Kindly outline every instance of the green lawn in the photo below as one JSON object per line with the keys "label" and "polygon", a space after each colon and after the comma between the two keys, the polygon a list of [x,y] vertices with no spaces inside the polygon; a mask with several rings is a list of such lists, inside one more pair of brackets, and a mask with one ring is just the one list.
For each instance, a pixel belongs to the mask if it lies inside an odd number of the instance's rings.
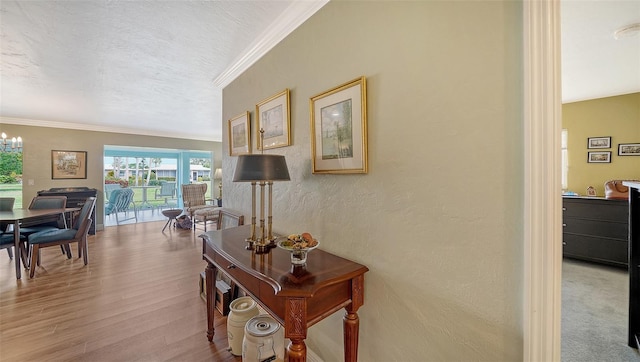
{"label": "green lawn", "polygon": [[15,183],[17,184],[0,184],[0,197],[14,197],[15,199],[14,207],[22,207],[22,184]]}

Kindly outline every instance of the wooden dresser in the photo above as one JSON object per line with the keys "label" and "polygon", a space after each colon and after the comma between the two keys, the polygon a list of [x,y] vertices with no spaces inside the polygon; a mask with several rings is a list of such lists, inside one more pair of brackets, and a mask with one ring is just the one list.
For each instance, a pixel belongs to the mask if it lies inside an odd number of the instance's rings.
{"label": "wooden dresser", "polygon": [[578,259],[626,268],[628,263],[629,204],[627,200],[611,200],[602,198],[572,197],[563,197],[563,257]]}

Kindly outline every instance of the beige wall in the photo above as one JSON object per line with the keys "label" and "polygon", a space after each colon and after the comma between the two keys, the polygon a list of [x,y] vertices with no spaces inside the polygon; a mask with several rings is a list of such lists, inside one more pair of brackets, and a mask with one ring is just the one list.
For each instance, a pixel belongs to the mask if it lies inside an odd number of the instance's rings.
{"label": "beige wall", "polygon": [[[523,291],[523,176],[521,6],[518,2],[365,2],[331,1],[223,91],[223,113],[226,120],[248,109],[255,120],[255,103],[290,87],[292,146],[265,151],[286,156],[292,181],[274,184],[274,228],[282,233],[309,231],[321,241],[321,248],[369,266],[370,271],[365,276],[365,304],[360,310],[360,361],[516,361],[522,358],[523,340],[522,311]],[[368,77],[369,173],[365,175],[312,175],[308,98],[361,75]],[[310,329],[307,344],[326,361],[342,360],[342,313],[336,313]],[[250,185],[231,182],[232,172],[224,173],[225,205],[250,215]],[[238,158],[229,156],[225,128],[223,167],[233,170]],[[253,123],[253,144],[255,149],[255,127]]]}
{"label": "beige wall", "polygon": [[[165,148],[209,151],[213,152],[215,165],[221,165],[221,143],[150,136],[76,130],[16,125],[3,123],[1,127],[2,131],[12,135],[20,135],[23,139],[23,207],[27,206],[32,197],[36,196],[38,191],[58,187],[85,186],[99,190],[96,210],[97,216],[97,228],[102,229],[104,219],[103,180],[104,173],[103,157],[104,145],[112,145]],[[51,150],[62,150],[87,151],[87,179],[69,180],[52,180],[51,175]],[[28,185],[28,180],[34,180],[34,185]]]}
{"label": "beige wall", "polygon": [[[562,107],[562,118],[563,126],[568,132],[568,148],[569,165],[568,178],[568,189],[581,195],[586,195],[586,189],[590,186],[594,186],[598,196],[604,196],[604,183],[609,180],[616,179],[635,179],[640,180],[640,156],[617,156],[619,143],[640,143],[640,92],[626,95],[565,104]],[[611,137],[611,149],[587,149],[587,139],[591,137]],[[587,155],[589,151],[611,151],[611,163],[587,163]]]}

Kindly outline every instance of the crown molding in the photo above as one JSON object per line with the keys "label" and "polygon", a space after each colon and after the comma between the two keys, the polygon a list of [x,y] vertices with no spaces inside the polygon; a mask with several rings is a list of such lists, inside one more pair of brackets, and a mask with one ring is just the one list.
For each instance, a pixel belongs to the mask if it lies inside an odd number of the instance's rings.
{"label": "crown molding", "polygon": [[198,136],[196,137],[192,134],[179,133],[175,131],[167,132],[161,132],[139,129],[123,127],[104,126],[100,125],[65,122],[59,122],[19,118],[1,116],[0,119],[0,124],[14,124],[24,126],[46,127],[53,128],[68,129],[99,132],[103,132],[129,134],[162,137],[182,139],[189,139],[193,140],[221,142],[221,134],[218,140],[213,139],[202,136],[203,137]]}
{"label": "crown molding", "polygon": [[319,0],[317,1],[292,1],[285,11],[277,18],[274,21],[268,29],[255,40],[251,44],[239,57],[235,59],[229,67],[213,80],[214,85],[222,89],[234,80],[287,36],[330,1],[328,0]]}

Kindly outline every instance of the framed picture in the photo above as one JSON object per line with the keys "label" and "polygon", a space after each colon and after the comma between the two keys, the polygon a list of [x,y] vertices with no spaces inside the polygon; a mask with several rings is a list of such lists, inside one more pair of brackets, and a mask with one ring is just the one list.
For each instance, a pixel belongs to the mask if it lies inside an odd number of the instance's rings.
{"label": "framed picture", "polygon": [[588,163],[610,163],[611,161],[611,152],[609,151],[605,151],[603,152],[588,152]]}
{"label": "framed picture", "polygon": [[52,150],[51,158],[52,160],[52,179],[87,179],[87,151],[68,151]]}
{"label": "framed picture", "polygon": [[229,149],[230,156],[234,156],[251,153],[250,134],[250,115],[249,111],[247,111],[229,120],[228,121]]}
{"label": "framed picture", "polygon": [[312,159],[313,173],[328,173],[333,174],[356,173],[367,173],[368,169],[367,160],[367,129],[366,96],[366,80],[363,76],[310,98],[310,110]]}
{"label": "framed picture", "polygon": [[640,156],[640,143],[633,143],[631,144],[619,144],[618,147],[618,155],[621,156]]}
{"label": "framed picture", "polygon": [[591,149],[607,148],[611,148],[611,137],[595,137],[593,138],[588,138],[588,148]]}
{"label": "framed picture", "polygon": [[256,113],[258,129],[256,133],[257,139],[257,149],[260,150],[288,146],[290,145],[290,112],[289,97],[290,99],[289,88],[269,98],[264,100],[256,105]]}

